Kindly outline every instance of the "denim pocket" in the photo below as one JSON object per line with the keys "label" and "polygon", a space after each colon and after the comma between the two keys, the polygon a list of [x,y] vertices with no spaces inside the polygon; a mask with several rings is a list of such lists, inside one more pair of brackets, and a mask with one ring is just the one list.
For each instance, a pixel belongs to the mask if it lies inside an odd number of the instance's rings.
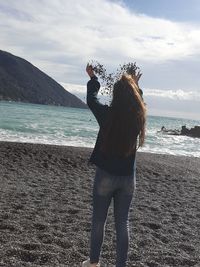
{"label": "denim pocket", "polygon": [[97,190],[99,195],[103,195],[105,196],[109,194],[109,193],[113,191],[113,187],[112,180],[111,180],[107,177],[102,177],[99,181],[98,185],[97,186]]}
{"label": "denim pocket", "polygon": [[104,196],[105,196],[111,192],[112,190],[113,192],[113,180],[111,176],[107,173],[99,168],[97,168],[95,179],[96,189],[98,194]]}
{"label": "denim pocket", "polygon": [[136,179],[135,172],[133,175],[129,176],[117,176],[111,175],[105,171],[97,167],[96,172],[94,184],[94,187],[97,194],[103,196],[109,195],[110,193],[114,192],[114,190],[121,188],[122,192],[122,194],[126,195],[130,195],[133,194],[133,193],[136,188]]}
{"label": "denim pocket", "polygon": [[136,181],[135,176],[131,177],[127,177],[129,178],[125,179],[124,186],[124,193],[128,195],[132,195],[136,188]]}

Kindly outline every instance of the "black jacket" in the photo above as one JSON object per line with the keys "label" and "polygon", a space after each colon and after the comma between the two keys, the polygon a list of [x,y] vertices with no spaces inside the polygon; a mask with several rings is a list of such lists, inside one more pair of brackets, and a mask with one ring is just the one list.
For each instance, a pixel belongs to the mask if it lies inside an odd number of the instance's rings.
{"label": "black jacket", "polygon": [[127,157],[105,157],[101,152],[99,148],[102,141],[102,129],[107,117],[109,112],[111,108],[107,105],[104,105],[99,102],[97,98],[97,95],[100,88],[100,84],[96,76],[94,76],[88,81],[87,86],[87,103],[90,109],[93,113],[100,127],[94,149],[89,160],[89,162],[94,164],[100,168],[104,170],[113,175],[124,176],[133,174],[135,169],[135,162],[136,151],[135,149],[134,153]]}

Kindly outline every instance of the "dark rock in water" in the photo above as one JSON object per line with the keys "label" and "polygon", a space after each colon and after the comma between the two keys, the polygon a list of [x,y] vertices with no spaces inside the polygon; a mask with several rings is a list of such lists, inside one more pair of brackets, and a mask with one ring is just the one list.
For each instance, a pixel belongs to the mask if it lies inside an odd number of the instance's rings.
{"label": "dark rock in water", "polygon": [[183,126],[182,126],[181,130],[173,129],[166,129],[163,125],[161,129],[162,130],[157,131],[157,133],[160,133],[170,135],[182,135],[192,137],[196,137],[200,138],[200,126],[194,126],[194,128],[188,129],[185,125]]}
{"label": "dark rock in water", "polygon": [[185,126],[182,126],[181,133],[181,135],[184,135],[194,137],[199,137],[200,139],[200,126],[194,126],[193,128],[189,129]]}
{"label": "dark rock in water", "polygon": [[157,131],[157,133],[160,133],[170,135],[180,135],[181,133],[181,131],[177,129],[166,129],[163,125],[161,129],[162,130]]}
{"label": "dark rock in water", "polygon": [[0,100],[7,100],[25,102],[39,104],[45,104],[63,106],[73,107],[80,108],[87,108],[87,105],[78,98],[64,89],[63,87],[50,77],[26,60],[19,57],[13,55],[7,52],[0,50]]}

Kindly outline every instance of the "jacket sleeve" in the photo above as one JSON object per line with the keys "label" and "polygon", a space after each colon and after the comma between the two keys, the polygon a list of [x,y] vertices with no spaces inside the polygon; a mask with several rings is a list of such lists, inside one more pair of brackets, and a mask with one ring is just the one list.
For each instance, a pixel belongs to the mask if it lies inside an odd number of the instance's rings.
{"label": "jacket sleeve", "polygon": [[87,86],[87,104],[94,115],[99,125],[101,125],[104,121],[105,113],[108,106],[101,103],[99,101],[97,97],[100,87],[100,83],[98,82],[98,78],[95,76],[94,76],[88,81]]}

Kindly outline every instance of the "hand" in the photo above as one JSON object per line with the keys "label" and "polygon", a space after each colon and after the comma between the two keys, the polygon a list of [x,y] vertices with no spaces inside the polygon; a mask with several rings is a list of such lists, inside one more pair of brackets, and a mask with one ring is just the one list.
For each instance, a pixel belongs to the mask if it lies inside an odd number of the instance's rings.
{"label": "hand", "polygon": [[138,85],[139,80],[142,75],[142,72],[141,74],[139,70],[138,73],[132,74],[132,77],[136,84]]}
{"label": "hand", "polygon": [[87,72],[90,78],[94,76],[94,72],[92,66],[88,64],[87,64],[86,68],[86,72]]}

